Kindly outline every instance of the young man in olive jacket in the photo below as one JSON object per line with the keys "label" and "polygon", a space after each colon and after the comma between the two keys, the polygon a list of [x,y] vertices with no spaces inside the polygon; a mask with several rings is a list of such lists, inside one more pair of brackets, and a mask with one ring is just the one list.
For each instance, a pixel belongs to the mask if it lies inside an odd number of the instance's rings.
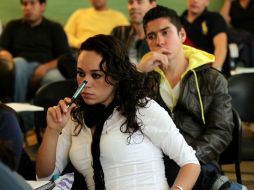
{"label": "young man in olive jacket", "polygon": [[[201,164],[203,170],[197,183],[195,188],[200,189],[210,189],[220,172],[218,164],[219,155],[223,152],[230,142],[232,138],[233,123],[231,101],[230,95],[228,94],[227,81],[222,74],[210,66],[214,61],[214,56],[203,51],[188,46],[182,45],[186,38],[186,34],[181,24],[180,19],[174,10],[162,6],[158,6],[148,11],[144,17],[143,22],[146,37],[150,52],[144,55],[141,61],[137,66],[137,69],[143,72],[147,72],[154,91],[156,100],[167,110],[187,142],[190,145],[196,150],[196,154]],[[165,167],[169,185],[171,186],[177,174],[179,167],[171,160],[165,157]],[[242,188],[238,183],[237,189]]]}

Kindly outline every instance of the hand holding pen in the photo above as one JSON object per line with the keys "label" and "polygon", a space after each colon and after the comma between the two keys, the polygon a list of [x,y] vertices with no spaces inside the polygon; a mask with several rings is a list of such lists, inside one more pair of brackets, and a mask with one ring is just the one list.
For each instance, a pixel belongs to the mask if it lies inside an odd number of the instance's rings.
{"label": "hand holding pen", "polygon": [[79,86],[78,88],[74,94],[71,99],[71,102],[67,104],[67,108],[69,108],[74,101],[75,101],[82,91],[85,86],[86,86],[87,82],[85,79]]}
{"label": "hand holding pen", "polygon": [[[74,106],[75,108],[75,104],[74,102],[78,97],[84,88],[86,86],[87,82],[85,79],[79,86],[75,93],[74,94],[71,99],[69,98],[65,98],[64,100],[60,100],[57,106],[50,107],[48,110],[47,117],[47,123],[49,128],[53,128],[58,131],[61,131],[62,129],[65,125],[70,115],[70,111]],[[70,107],[71,109],[69,109]]]}

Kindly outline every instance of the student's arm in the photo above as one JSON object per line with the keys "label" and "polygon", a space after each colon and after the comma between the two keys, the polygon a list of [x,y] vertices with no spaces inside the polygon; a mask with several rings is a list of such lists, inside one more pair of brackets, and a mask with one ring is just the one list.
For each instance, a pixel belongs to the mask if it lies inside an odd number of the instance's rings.
{"label": "student's arm", "polygon": [[55,168],[56,156],[56,150],[59,133],[55,130],[49,127],[47,127],[44,134],[42,143],[40,147],[37,155],[36,164],[36,173],[39,179],[40,178],[44,178],[50,176],[53,172]]}
{"label": "student's arm", "polygon": [[211,65],[215,68],[221,70],[226,59],[227,53],[227,43],[228,45],[227,38],[227,34],[223,32],[216,35],[213,39],[214,48],[215,62]]}
{"label": "student's arm", "polygon": [[176,127],[172,120],[166,111],[156,103],[152,102],[149,107],[148,111],[142,112],[144,110],[139,110],[140,115],[138,116],[140,119],[143,114],[144,116],[143,122],[145,127],[143,131],[145,135],[149,137],[149,138],[155,146],[160,148],[163,152],[177,163],[180,167],[179,172],[175,180],[174,185],[181,186],[184,190],[188,190],[192,189],[197,180],[200,173],[200,168],[199,161],[195,155],[195,151],[187,143]]}
{"label": "student's arm", "polygon": [[174,182],[174,183],[170,189],[171,190],[179,190],[179,186],[180,187],[184,190],[190,190],[192,189],[194,185],[193,182],[197,181],[198,175],[196,175],[200,173],[200,166],[196,164],[186,164],[180,168],[179,172]]}
{"label": "student's arm", "polygon": [[207,23],[208,23],[208,26],[209,34],[213,43],[214,49],[215,61],[213,65],[212,64],[213,67],[218,69],[221,70],[226,58],[227,54],[227,35],[228,29],[225,21],[222,16],[218,13],[211,13],[210,17]]}
{"label": "student's arm", "polygon": [[230,24],[231,19],[230,15],[229,15],[232,2],[232,0],[224,0],[224,2],[221,8],[220,13],[223,17],[228,25]]}
{"label": "student's arm", "polygon": [[13,61],[13,57],[11,53],[8,51],[3,49],[1,50],[0,48],[0,58],[7,60],[12,62]]}
{"label": "student's arm", "polygon": [[31,81],[31,85],[33,86],[37,86],[40,82],[44,75],[51,69],[52,69],[56,68],[58,63],[58,59],[55,59],[53,60],[43,64],[40,64],[35,70],[32,77]]}
{"label": "student's arm", "polygon": [[[8,51],[4,50],[0,50],[0,57],[1,61],[0,62],[1,62],[0,66],[1,64],[1,70],[2,68],[1,72],[13,71],[14,67],[13,59],[12,54]],[[10,74],[9,76],[11,77]]]}
{"label": "student's arm", "polygon": [[[65,98],[65,101],[61,100],[57,106],[51,107],[48,109],[47,116],[47,127],[43,137],[43,140],[38,151],[36,162],[36,173],[39,179],[40,178],[44,178],[49,176],[54,172],[56,165],[56,158],[57,156],[62,157],[66,157],[66,155],[58,155],[56,154],[58,141],[62,130],[65,126],[67,122],[70,117],[70,111],[75,105],[73,104],[68,110],[65,102],[70,102],[70,98]],[[64,153],[67,154],[67,151],[65,151],[61,150],[60,153]],[[65,147],[61,147],[65,149],[67,148]]]}

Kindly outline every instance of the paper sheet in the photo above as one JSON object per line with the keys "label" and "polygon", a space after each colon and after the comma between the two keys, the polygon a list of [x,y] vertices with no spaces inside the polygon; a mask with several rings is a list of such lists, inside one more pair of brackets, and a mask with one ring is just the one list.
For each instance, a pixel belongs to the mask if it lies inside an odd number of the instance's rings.
{"label": "paper sheet", "polygon": [[43,111],[44,109],[43,107],[37,106],[31,104],[25,103],[7,103],[6,105],[10,107],[16,111],[17,112],[32,111]]}
{"label": "paper sheet", "polygon": [[27,183],[34,189],[42,186],[49,182],[50,181],[34,181],[26,180]]}

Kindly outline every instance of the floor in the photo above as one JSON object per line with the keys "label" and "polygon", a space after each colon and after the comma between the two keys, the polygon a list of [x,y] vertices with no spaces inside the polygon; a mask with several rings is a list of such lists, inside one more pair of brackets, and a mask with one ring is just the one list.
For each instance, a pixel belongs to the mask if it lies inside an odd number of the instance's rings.
{"label": "floor", "polygon": [[[254,190],[254,161],[252,162],[242,162],[241,165],[241,170],[242,184],[246,186],[248,190]],[[235,181],[236,181],[236,178],[234,170],[234,165],[230,165],[232,164],[228,165],[223,165],[222,168],[226,176],[227,175],[230,179],[230,180]]]}
{"label": "floor", "polygon": [[[246,186],[248,190],[254,190],[254,161],[250,162],[242,162],[241,165],[241,174],[243,185],[245,185]],[[26,135],[26,139],[25,148],[32,160],[36,160],[36,154],[38,149],[38,145],[36,137],[33,131],[29,131]],[[236,181],[236,179],[234,169],[234,165],[228,164],[230,165],[223,165],[222,168],[223,172],[224,170],[225,175],[227,175],[232,181]],[[253,136],[248,132],[254,132],[254,125],[250,126],[247,126],[247,128],[244,127],[244,136],[248,138],[252,138]]]}
{"label": "floor", "polygon": [[[241,163],[241,170],[242,184],[246,186],[248,190],[254,190],[254,161],[247,161],[249,162],[244,161],[242,162]],[[254,123],[242,123],[242,131],[243,139],[250,139],[254,140]],[[223,172],[224,170],[225,175],[227,175],[232,181],[236,181],[234,166],[233,164],[228,164],[230,165],[223,165],[222,168]]]}

